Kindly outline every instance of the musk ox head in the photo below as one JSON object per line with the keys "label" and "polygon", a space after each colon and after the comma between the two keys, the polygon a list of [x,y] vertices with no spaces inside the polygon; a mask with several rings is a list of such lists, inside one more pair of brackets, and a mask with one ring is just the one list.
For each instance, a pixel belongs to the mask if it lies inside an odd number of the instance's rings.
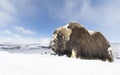
{"label": "musk ox head", "polygon": [[78,23],[70,23],[66,25],[58,28],[54,31],[52,39],[50,45],[51,48],[56,54],[61,55],[67,55],[68,57],[72,57],[84,59],[100,59],[105,61],[106,60],[113,61],[112,53],[111,51],[111,47],[109,43],[103,35],[99,32],[95,32],[86,30],[83,26]]}
{"label": "musk ox head", "polygon": [[67,53],[65,53],[67,50],[66,51],[67,47],[67,42],[69,41],[71,33],[72,33],[71,29],[67,28],[69,26],[67,25],[65,26],[61,26],[63,27],[58,28],[54,31],[50,45],[50,46],[54,52],[55,52],[59,55],[63,55]]}

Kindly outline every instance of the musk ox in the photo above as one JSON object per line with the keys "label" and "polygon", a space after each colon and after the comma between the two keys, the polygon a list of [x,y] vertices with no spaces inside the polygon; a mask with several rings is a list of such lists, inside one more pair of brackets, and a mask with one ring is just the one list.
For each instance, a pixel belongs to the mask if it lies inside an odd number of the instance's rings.
{"label": "musk ox", "polygon": [[61,56],[62,55],[68,55],[66,56],[75,58],[88,59],[100,59],[104,61],[108,60],[108,61],[112,62],[113,60],[113,58],[110,44],[109,43],[103,35],[99,32],[88,31],[88,30],[83,27],[83,26],[78,23],[70,23],[65,26],[60,27],[58,28],[54,31],[52,39],[50,44],[50,48],[57,54]]}

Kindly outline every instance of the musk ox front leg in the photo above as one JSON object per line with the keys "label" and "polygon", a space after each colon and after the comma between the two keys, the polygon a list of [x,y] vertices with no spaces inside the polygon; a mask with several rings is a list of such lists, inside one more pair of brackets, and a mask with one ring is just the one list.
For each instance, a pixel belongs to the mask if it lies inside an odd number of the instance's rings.
{"label": "musk ox front leg", "polygon": [[109,46],[108,51],[107,49],[109,56],[108,54],[109,58],[108,56],[108,61],[112,62],[113,60],[112,48],[110,47]]}
{"label": "musk ox front leg", "polygon": [[77,53],[75,49],[72,49],[71,56],[71,58],[76,58],[76,55]]}

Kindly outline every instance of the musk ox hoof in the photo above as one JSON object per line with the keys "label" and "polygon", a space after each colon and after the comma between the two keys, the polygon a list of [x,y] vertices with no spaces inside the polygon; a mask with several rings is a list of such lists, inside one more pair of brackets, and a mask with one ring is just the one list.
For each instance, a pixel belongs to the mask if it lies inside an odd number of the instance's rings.
{"label": "musk ox hoof", "polygon": [[78,23],[70,23],[66,25],[58,28],[54,31],[52,39],[50,43],[50,48],[57,54],[61,56],[62,55],[68,55],[66,56],[74,58],[89,59],[99,59],[104,61],[107,60],[111,62],[113,61],[112,50],[110,45],[106,38],[99,32],[96,32],[85,29],[83,26]]}

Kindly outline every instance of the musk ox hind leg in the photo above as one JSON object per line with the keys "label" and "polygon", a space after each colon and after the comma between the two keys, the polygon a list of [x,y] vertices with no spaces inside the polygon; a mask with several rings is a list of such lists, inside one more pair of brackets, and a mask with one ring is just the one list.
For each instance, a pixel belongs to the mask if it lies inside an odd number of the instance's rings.
{"label": "musk ox hind leg", "polygon": [[106,61],[113,62],[114,61],[113,58],[112,51],[110,50],[111,51],[107,50],[109,51],[105,51],[105,53],[103,53],[100,57],[100,58],[102,61]]}
{"label": "musk ox hind leg", "polygon": [[110,46],[107,51],[108,51],[108,60],[109,62],[113,62],[114,60],[113,59],[112,48]]}

